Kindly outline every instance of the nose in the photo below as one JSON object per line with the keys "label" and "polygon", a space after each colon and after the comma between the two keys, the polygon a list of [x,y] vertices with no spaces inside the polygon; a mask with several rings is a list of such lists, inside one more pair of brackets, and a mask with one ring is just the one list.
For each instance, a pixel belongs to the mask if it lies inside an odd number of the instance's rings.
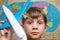
{"label": "nose", "polygon": [[35,21],[33,24],[32,30],[38,30],[37,23]]}

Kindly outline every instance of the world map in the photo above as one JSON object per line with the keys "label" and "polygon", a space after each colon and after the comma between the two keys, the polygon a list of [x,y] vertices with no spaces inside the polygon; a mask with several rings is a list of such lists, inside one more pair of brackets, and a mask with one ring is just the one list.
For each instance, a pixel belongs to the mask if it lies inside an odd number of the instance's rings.
{"label": "world map", "polygon": [[[36,7],[39,7],[42,8],[45,12],[46,13],[47,19],[48,20],[48,23],[47,23],[48,27],[47,29],[46,32],[54,32],[57,29],[60,24],[60,13],[59,10],[54,5],[46,2],[31,2],[30,5],[27,7],[27,10],[29,7],[31,7],[31,6],[36,6]],[[13,4],[10,5],[8,5],[8,2],[5,3],[6,6],[12,11],[13,9],[16,9],[16,11],[14,12],[14,14],[17,13],[18,11],[21,10],[22,7],[25,4],[25,2],[14,2]],[[0,10],[2,10],[3,12],[2,12],[1,19],[0,20],[3,20],[6,19],[6,16],[5,16],[4,12],[1,6],[2,4],[0,3],[1,5],[0,5]],[[7,5],[6,4],[7,3]],[[1,1],[0,1],[1,2]],[[3,2],[4,2],[4,1]],[[3,4],[4,4],[4,3]]]}

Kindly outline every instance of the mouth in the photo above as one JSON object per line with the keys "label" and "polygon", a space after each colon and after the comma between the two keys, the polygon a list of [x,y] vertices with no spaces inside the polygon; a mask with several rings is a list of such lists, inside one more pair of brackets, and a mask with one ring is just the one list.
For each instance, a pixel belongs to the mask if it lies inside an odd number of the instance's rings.
{"label": "mouth", "polygon": [[36,35],[40,34],[38,33],[40,32],[31,32],[31,34]]}

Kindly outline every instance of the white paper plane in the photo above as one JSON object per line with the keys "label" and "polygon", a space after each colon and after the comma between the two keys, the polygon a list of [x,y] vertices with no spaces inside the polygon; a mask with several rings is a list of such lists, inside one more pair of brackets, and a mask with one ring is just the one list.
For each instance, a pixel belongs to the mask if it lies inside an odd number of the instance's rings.
{"label": "white paper plane", "polygon": [[21,38],[21,40],[27,40],[27,37],[25,32],[21,26],[15,18],[13,14],[8,8],[3,5],[2,6],[4,11],[6,16],[7,16],[7,17],[9,21],[12,26],[12,27],[19,38]]}

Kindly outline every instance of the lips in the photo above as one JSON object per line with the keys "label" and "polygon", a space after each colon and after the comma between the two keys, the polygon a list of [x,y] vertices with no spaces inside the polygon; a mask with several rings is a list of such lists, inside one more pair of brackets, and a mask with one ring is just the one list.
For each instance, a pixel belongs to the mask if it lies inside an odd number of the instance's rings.
{"label": "lips", "polygon": [[39,34],[39,32],[31,32],[31,34],[35,35]]}

